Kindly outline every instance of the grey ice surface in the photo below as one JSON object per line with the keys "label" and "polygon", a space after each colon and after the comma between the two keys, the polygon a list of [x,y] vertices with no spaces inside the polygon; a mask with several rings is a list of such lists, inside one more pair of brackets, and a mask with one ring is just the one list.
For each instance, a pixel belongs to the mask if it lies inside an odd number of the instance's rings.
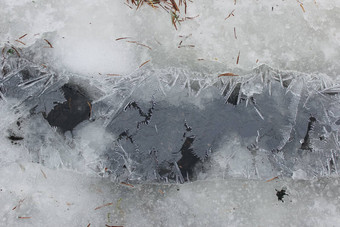
{"label": "grey ice surface", "polygon": [[[213,78],[202,74],[174,68],[160,70],[144,69],[125,77],[109,78],[104,81],[88,81],[75,74],[59,74],[29,62],[29,50],[20,58],[12,54],[3,61],[0,84],[1,94],[4,99],[16,100],[12,110],[21,113],[21,119],[24,123],[24,145],[31,153],[34,161],[56,166],[64,165],[72,167],[75,159],[83,160],[84,156],[78,149],[73,139],[82,140],[83,129],[92,125],[98,126],[110,134],[103,146],[99,144],[95,151],[99,156],[86,165],[101,175],[108,175],[113,180],[182,182],[213,177],[223,178],[227,176],[258,179],[266,179],[273,176],[292,176],[298,174],[305,178],[338,175],[339,163],[339,125],[339,83],[322,74],[318,75],[276,70],[264,65],[243,76]],[[83,111],[84,122],[60,131],[61,126],[49,121],[50,125],[59,127],[59,130],[49,126],[45,118],[54,111],[55,121],[65,122],[59,119],[58,104],[63,105],[69,114],[73,107]],[[63,89],[64,85],[80,87],[86,96],[82,101],[77,103],[66,97]],[[59,143],[54,152],[44,148],[54,146]],[[61,133],[70,129],[72,133]],[[57,156],[59,161],[52,157]]]}

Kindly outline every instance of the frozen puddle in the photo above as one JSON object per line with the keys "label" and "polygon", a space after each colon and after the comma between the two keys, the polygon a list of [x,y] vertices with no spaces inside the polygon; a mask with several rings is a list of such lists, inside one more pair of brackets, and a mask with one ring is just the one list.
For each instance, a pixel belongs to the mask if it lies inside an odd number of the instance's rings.
{"label": "frozen puddle", "polygon": [[145,3],[138,11],[126,0],[82,1],[24,0],[20,1],[2,0],[0,11],[0,47],[1,51],[0,76],[0,226],[281,226],[339,226],[339,221],[340,91],[339,69],[340,25],[339,0],[324,1],[312,0],[297,1],[197,0],[180,5],[179,20],[176,30],[173,26],[170,15],[162,9],[155,9]]}
{"label": "frozen puddle", "polygon": [[58,74],[30,62],[24,58],[9,56],[4,62],[1,82],[2,112],[7,121],[2,121],[1,194],[2,214],[4,226],[43,226],[53,223],[57,225],[88,226],[118,225],[127,226],[151,226],[244,225],[331,225],[337,222],[339,189],[338,185],[339,153],[339,101],[337,81],[321,74],[303,74],[295,72],[276,70],[264,65],[243,76],[214,78],[181,69],[170,68],[165,70],[141,70],[127,77],[112,77],[102,81],[85,79],[70,73]]}

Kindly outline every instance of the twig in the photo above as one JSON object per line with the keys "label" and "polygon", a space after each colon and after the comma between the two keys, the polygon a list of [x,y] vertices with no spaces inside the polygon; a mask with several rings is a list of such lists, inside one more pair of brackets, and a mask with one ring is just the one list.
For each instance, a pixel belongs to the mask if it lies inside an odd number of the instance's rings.
{"label": "twig", "polygon": [[300,7],[301,7],[304,13],[305,13],[305,10],[302,3],[300,3]]}
{"label": "twig", "polygon": [[278,176],[274,177],[266,181],[267,182],[274,181],[272,180],[278,179]]}
{"label": "twig", "polygon": [[227,76],[239,76],[239,75],[231,73],[226,73],[218,75],[218,77]]}
{"label": "twig", "polygon": [[127,41],[125,42],[132,43],[136,43],[134,44],[139,45],[147,48],[151,50],[152,50],[152,48],[144,44],[136,42],[137,41]]}
{"label": "twig", "polygon": [[236,63],[237,65],[239,63],[240,51],[239,51]]}
{"label": "twig", "polygon": [[94,210],[96,210],[100,209],[104,207],[113,205],[113,203],[109,203],[105,204],[101,206],[95,208]]}
{"label": "twig", "polygon": [[128,186],[133,188],[134,186],[131,184],[125,182],[121,182],[120,184]]}
{"label": "twig", "polygon": [[145,62],[140,65],[139,68],[140,68],[152,60],[149,60]]}
{"label": "twig", "polygon": [[44,39],[50,47],[51,48],[53,48],[52,44],[46,39]]}
{"label": "twig", "polygon": [[120,37],[122,38],[117,38],[116,41],[123,40],[124,39],[128,39],[132,37]]}
{"label": "twig", "polygon": [[224,19],[226,20],[230,17],[235,15],[233,14],[235,10],[235,9],[230,12],[232,13],[228,13],[230,14]]}
{"label": "twig", "polygon": [[20,39],[24,38],[27,34],[28,33],[25,34],[18,38]]}
{"label": "twig", "polygon": [[15,40],[15,41],[20,43],[24,45],[27,45],[25,43],[19,40]]}
{"label": "twig", "polygon": [[42,173],[45,179],[47,179],[47,177],[43,170],[41,168],[41,173]]}

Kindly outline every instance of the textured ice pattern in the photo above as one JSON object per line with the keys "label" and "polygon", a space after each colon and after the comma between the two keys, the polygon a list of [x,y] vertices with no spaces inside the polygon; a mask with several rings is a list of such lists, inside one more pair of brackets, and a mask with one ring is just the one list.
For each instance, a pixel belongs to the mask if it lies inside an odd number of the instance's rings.
{"label": "textured ice pattern", "polygon": [[[298,177],[307,179],[316,176],[338,175],[340,150],[339,145],[340,109],[339,100],[340,84],[323,74],[306,74],[289,71],[281,71],[262,65],[243,76],[219,77],[176,68],[169,68],[161,70],[146,68],[123,77],[117,76],[108,77],[103,80],[86,80],[77,75],[68,73],[55,73],[41,65],[36,65],[28,60],[31,52],[23,49],[20,57],[7,51],[12,47],[7,46],[5,52],[7,54],[2,63],[0,86],[2,103],[10,106],[10,110],[16,117],[11,126],[4,128],[17,145],[25,147],[31,156],[32,161],[42,163],[50,167],[65,167],[87,172],[93,172],[120,181],[169,181],[184,182],[188,180],[216,178],[233,177],[266,179],[277,175]],[[72,109],[74,105],[83,117],[71,127],[69,122],[66,128],[57,123],[51,123],[47,116],[58,108]],[[75,101],[67,96],[65,86],[82,96]]]}

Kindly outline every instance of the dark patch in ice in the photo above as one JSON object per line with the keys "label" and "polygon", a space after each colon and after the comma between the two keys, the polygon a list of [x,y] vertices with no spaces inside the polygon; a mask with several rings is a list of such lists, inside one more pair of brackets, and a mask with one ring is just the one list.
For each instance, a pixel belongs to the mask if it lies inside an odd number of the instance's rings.
{"label": "dark patch in ice", "polygon": [[[187,137],[184,142],[180,150],[182,155],[181,159],[177,162],[179,168],[183,177],[187,180],[191,179],[193,176],[193,171],[195,166],[200,160],[199,158],[194,155],[192,146],[194,142],[195,138],[196,137]],[[190,177],[189,178],[189,179],[186,178]]]}
{"label": "dark patch in ice", "polygon": [[124,109],[125,112],[129,107],[129,109],[133,108],[137,110],[138,110],[140,116],[145,118],[144,119],[144,120],[137,122],[137,129],[140,128],[140,125],[144,124],[148,125],[151,119],[154,108],[155,103],[152,100],[151,103],[152,104],[151,108],[148,109],[147,113],[144,113],[144,112],[139,106],[136,101],[131,101],[133,102],[128,103]]}
{"label": "dark patch in ice", "polygon": [[25,139],[23,137],[19,136],[17,136],[13,134],[13,135],[8,136],[7,138],[11,140],[12,141],[19,141]]}
{"label": "dark patch in ice", "polygon": [[227,103],[229,103],[233,105],[237,105],[238,100],[240,91],[241,85],[242,84],[238,83],[227,100]]}
{"label": "dark patch in ice", "polygon": [[87,96],[78,86],[69,84],[65,84],[61,89],[63,91],[66,101],[62,103],[57,104],[48,114],[49,115],[44,114],[46,119],[52,127],[53,126],[57,127],[63,132],[70,131],[74,129],[78,124],[84,121],[89,119],[90,115],[91,106],[91,100]]}
{"label": "dark patch in ice", "polygon": [[278,201],[284,202],[284,200],[283,200],[285,195],[289,196],[288,195],[287,193],[286,195],[286,190],[285,189],[281,189],[279,192],[276,188],[275,191],[276,189],[276,195],[278,199]]}
{"label": "dark patch in ice", "polygon": [[304,150],[308,150],[312,151],[312,147],[310,145],[310,134],[313,129],[314,125],[316,121],[316,118],[314,117],[310,117],[309,120],[307,130],[307,132],[304,138],[304,140],[301,146],[301,149]]}
{"label": "dark patch in ice", "polygon": [[129,130],[127,130],[125,131],[120,134],[119,133],[118,140],[118,141],[123,140],[121,139],[126,138],[126,140],[129,140],[132,144],[133,142],[133,140],[132,135],[129,134]]}

